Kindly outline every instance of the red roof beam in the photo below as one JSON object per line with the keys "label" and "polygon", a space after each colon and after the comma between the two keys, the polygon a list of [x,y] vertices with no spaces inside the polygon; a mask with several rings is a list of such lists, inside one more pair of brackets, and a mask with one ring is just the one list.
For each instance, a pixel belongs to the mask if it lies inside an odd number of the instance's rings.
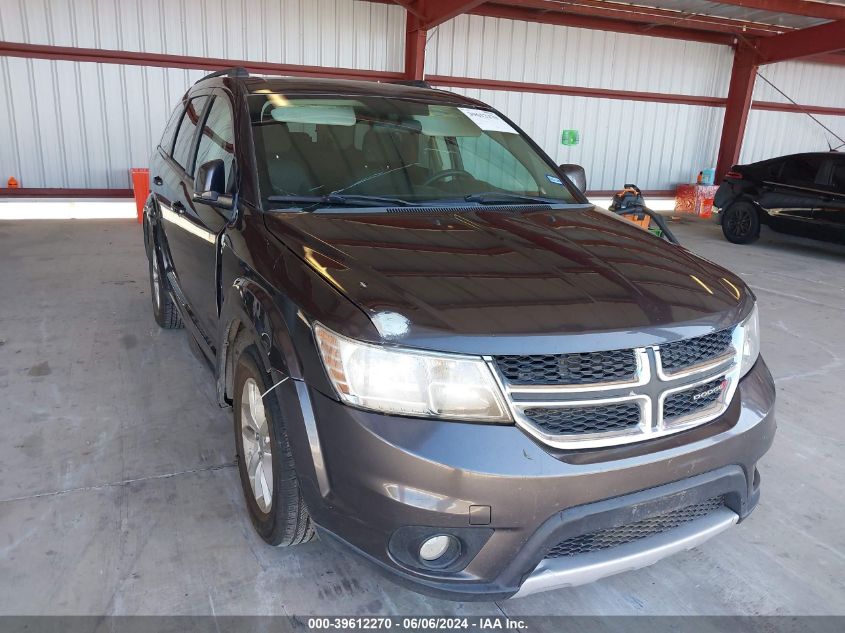
{"label": "red roof beam", "polygon": [[424,30],[432,28],[441,24],[461,14],[466,13],[482,4],[486,0],[417,0],[413,7],[421,12],[420,27]]}
{"label": "red roof beam", "polygon": [[601,18],[567,13],[499,5],[485,4],[469,11],[470,14],[492,17],[536,22],[557,25],[643,35],[726,45],[733,45],[735,37],[729,34],[709,32],[695,29],[660,25],[643,32],[643,25],[623,20]]}
{"label": "red roof beam", "polygon": [[[707,31],[749,36],[766,36],[775,35],[792,29],[747,21],[716,17],[664,9],[590,0],[576,0],[572,2],[558,2],[547,0],[519,0],[519,6],[579,15],[585,15],[641,23],[645,25],[661,25],[699,29]],[[506,0],[492,4],[509,5]]]}
{"label": "red roof beam", "polygon": [[802,16],[831,20],[838,20],[845,19],[845,6],[838,4],[834,4],[804,0],[718,0],[719,4],[724,4],[756,10],[761,10],[779,13],[785,13]]}
{"label": "red roof beam", "polygon": [[767,64],[834,52],[845,49],[845,19],[787,33],[772,37],[760,39],[756,44],[756,51],[760,59],[760,63]]}

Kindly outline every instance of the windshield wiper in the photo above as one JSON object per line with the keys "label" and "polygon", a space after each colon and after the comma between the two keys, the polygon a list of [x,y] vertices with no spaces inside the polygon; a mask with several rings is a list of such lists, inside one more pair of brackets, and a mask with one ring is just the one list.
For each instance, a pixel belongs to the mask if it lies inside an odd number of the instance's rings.
{"label": "windshield wiper", "polygon": [[476,202],[481,204],[492,203],[498,203],[516,201],[544,204],[568,204],[563,200],[518,194],[507,192],[490,191],[470,194],[464,197],[464,200],[468,202]]}
{"label": "windshield wiper", "polygon": [[387,205],[404,206],[412,206],[411,202],[398,198],[357,194],[343,194],[331,193],[321,196],[291,195],[274,195],[267,198],[271,202],[285,202],[308,205],[307,210],[312,210],[322,205],[333,206],[383,206]]}

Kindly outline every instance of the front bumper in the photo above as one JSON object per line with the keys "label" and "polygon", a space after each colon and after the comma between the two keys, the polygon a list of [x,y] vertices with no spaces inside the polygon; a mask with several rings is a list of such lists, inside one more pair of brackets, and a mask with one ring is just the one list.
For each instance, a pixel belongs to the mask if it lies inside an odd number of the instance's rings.
{"label": "front bumper", "polygon": [[[603,576],[649,564],[673,552],[692,546],[749,515],[759,496],[756,462],[768,449],[774,437],[774,385],[762,358],[740,383],[729,409],[719,419],[678,434],[627,446],[562,452],[539,444],[515,426],[460,423],[386,416],[350,408],[299,384],[299,411],[289,405],[289,421],[306,420],[308,453],[295,451],[303,491],[312,516],[323,534],[348,545],[396,579],[426,593],[458,600],[495,600],[551,588],[589,582]],[[716,496],[724,499],[724,508],[701,520],[625,545],[562,559],[545,559],[550,548],[568,537],[629,523]],[[424,570],[401,551],[407,531],[454,534],[467,543],[467,553],[457,564],[442,570]],[[319,468],[304,467],[305,459],[321,464]]]}

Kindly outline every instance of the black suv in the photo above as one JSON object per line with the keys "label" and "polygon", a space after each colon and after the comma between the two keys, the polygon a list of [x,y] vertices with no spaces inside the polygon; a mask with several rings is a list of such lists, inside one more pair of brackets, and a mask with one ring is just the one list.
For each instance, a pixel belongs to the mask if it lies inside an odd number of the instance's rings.
{"label": "black suv", "polygon": [[845,155],[837,152],[795,154],[745,165],[735,165],[726,175],[714,199],[714,206],[722,210],[719,216],[725,237],[733,243],[744,244],[754,242],[759,237],[761,224],[765,224],[778,231],[828,241],[845,243]]}
{"label": "black suv", "polygon": [[476,100],[424,87],[361,82],[250,77],[234,71],[202,79],[184,95],[151,159],[152,188],[144,224],[155,318],[162,327],[186,326],[214,370],[220,406],[232,406],[236,452],[248,511],[259,534],[271,545],[303,544],[319,532],[324,541],[338,541],[420,591],[458,599],[496,599],[585,582],[646,564],[695,545],[748,516],[760,495],[756,463],[771,445],[774,432],[774,382],[760,355],[756,298],[739,277],[592,205],[565,174],[584,175],[572,165],[561,169],[506,117]]}

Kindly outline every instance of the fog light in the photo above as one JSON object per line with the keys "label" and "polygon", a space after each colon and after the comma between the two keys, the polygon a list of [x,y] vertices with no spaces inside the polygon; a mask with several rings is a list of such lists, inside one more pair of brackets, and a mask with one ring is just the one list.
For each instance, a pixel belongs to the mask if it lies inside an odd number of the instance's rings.
{"label": "fog light", "polygon": [[422,560],[432,562],[441,558],[449,549],[453,539],[447,535],[437,535],[424,541],[419,550],[419,555]]}

